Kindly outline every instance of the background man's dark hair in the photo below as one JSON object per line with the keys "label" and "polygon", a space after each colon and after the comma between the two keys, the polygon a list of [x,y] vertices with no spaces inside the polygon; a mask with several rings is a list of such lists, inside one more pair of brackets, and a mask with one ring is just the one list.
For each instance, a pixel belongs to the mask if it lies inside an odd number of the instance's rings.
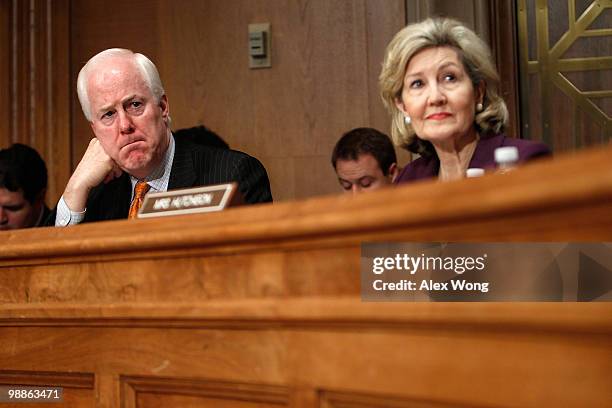
{"label": "background man's dark hair", "polygon": [[370,154],[375,158],[385,176],[389,175],[389,169],[392,164],[397,162],[396,154],[392,143],[389,137],[385,134],[373,128],[356,128],[344,134],[337,143],[332,154],[332,164],[335,170],[337,160],[357,160],[360,155],[365,154]]}
{"label": "background man's dark hair", "polygon": [[37,151],[30,147],[19,143],[15,143],[10,147],[6,149],[0,150],[0,188],[4,188],[12,192],[23,191],[24,198],[31,203],[37,199],[42,191],[46,189],[48,180],[47,169],[45,163]]}
{"label": "background man's dark hair", "polygon": [[187,138],[191,141],[197,144],[224,149],[229,149],[229,146],[218,134],[202,125],[199,126],[182,129],[172,132],[178,138]]}

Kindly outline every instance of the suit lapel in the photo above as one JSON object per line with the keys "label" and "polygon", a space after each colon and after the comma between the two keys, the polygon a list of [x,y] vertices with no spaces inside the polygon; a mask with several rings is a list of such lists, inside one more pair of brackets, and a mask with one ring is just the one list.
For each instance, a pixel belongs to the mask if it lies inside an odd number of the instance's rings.
{"label": "suit lapel", "polygon": [[118,187],[120,192],[119,193],[120,196],[125,197],[125,199],[115,200],[116,206],[117,204],[116,210],[118,215],[120,219],[127,218],[129,210],[131,204],[132,186],[130,176],[125,172]]}
{"label": "suit lapel", "polygon": [[175,137],[175,151],[168,186],[168,190],[192,187],[197,179],[193,157],[188,141]]}

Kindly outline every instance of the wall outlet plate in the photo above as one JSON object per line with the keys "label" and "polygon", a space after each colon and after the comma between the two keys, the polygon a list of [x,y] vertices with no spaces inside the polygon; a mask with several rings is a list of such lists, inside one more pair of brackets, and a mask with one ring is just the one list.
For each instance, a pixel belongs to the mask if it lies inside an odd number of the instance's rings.
{"label": "wall outlet plate", "polygon": [[262,68],[267,68],[271,67],[271,42],[270,23],[248,24],[248,33],[249,31],[248,43],[249,68],[253,69]]}

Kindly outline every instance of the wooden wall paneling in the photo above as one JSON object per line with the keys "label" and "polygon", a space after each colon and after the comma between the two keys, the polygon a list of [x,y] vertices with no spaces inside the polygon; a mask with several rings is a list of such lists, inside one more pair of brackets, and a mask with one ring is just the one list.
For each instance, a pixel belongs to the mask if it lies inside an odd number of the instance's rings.
{"label": "wooden wall paneling", "polygon": [[576,113],[576,134],[577,138],[576,145],[581,146],[589,146],[598,144],[605,140],[605,130],[596,123],[590,120],[587,114],[579,110]]}
{"label": "wooden wall paneling", "polygon": [[95,391],[97,406],[102,407],[122,407],[120,376],[113,370],[105,369],[103,370],[98,370],[95,376]]}
{"label": "wooden wall paneling", "polygon": [[4,57],[0,74],[5,84],[2,91],[7,105],[4,114],[2,134],[2,148],[18,142],[32,146],[40,153],[47,165],[49,176],[47,195],[47,201],[51,206],[58,200],[71,172],[70,160],[69,127],[68,70],[69,40],[68,36],[69,0],[62,0],[51,2],[41,0],[2,2],[3,17],[6,23],[2,29],[2,36]]}
{"label": "wooden wall paneling", "polygon": [[[612,83],[608,74],[612,61],[612,52],[609,27],[612,23],[611,5],[605,1],[575,1],[563,2],[518,0],[519,42],[521,53],[521,115],[523,133],[534,139],[542,138],[557,151],[574,150],[584,147],[608,142],[612,123],[609,114],[604,112],[598,104],[611,93]],[[566,109],[555,109],[556,97],[560,92],[571,99],[573,112],[568,113]],[[532,81],[530,77],[538,77],[538,88],[531,88]]]}
{"label": "wooden wall paneling", "polygon": [[[576,116],[572,120],[574,127],[572,134],[575,138],[574,142],[577,147],[606,143],[608,137],[606,133],[606,128],[592,119],[590,114],[574,106],[574,112],[570,113]],[[564,72],[564,76],[580,90],[586,94],[606,93],[606,90],[612,89],[612,70],[605,71],[590,71]],[[606,102],[612,102],[612,97],[591,98],[591,101],[610,117],[612,117],[612,109],[606,107]],[[605,50],[605,45],[600,43],[600,48],[604,53],[612,55],[612,46]],[[612,8],[608,13],[610,21],[609,26],[612,26]],[[596,53],[592,50],[585,53]],[[598,19],[604,19],[601,15]],[[612,45],[612,40],[608,42]],[[591,48],[595,45],[591,43]]]}
{"label": "wooden wall paneling", "polygon": [[458,20],[470,27],[482,38],[490,44],[490,2],[483,0],[406,0],[407,18],[407,23],[415,23],[427,18],[439,16],[450,17]]}
{"label": "wooden wall paneling", "polygon": [[28,115],[30,114],[30,96],[29,89],[32,84],[29,76],[30,46],[29,38],[30,30],[30,4],[26,1],[7,1],[10,16],[9,21],[8,64],[9,68],[7,108],[9,112],[9,123],[10,144],[19,142],[31,145]]}
{"label": "wooden wall paneling", "polygon": [[0,1],[0,100],[2,104],[0,110],[0,148],[8,147],[11,143],[11,130],[10,126],[11,120],[10,76],[11,70],[10,62],[11,40],[11,2],[7,0]]}
{"label": "wooden wall paneling", "polygon": [[466,408],[470,405],[442,402],[428,399],[406,398],[401,398],[391,395],[372,395],[357,393],[330,391],[322,389],[319,393],[319,407],[324,408],[361,408],[365,407],[376,408],[445,408],[457,407]]}
{"label": "wooden wall paneling", "polygon": [[[285,387],[268,385],[192,379],[181,379],[158,377],[130,377],[126,376],[121,378],[122,387],[125,391],[124,400],[127,406],[154,408],[159,407],[192,407],[211,406],[223,408],[228,407],[242,407],[247,408],[288,406],[290,399],[290,390]],[[132,397],[132,401],[126,400]]]}
{"label": "wooden wall paneling", "polygon": [[12,36],[11,59],[11,82],[10,86],[11,92],[11,130],[13,142],[20,142],[31,145],[31,130],[29,118],[30,110],[30,88],[33,84],[29,75],[34,71],[30,71],[30,59],[32,51],[30,45],[30,1],[12,1],[12,23],[11,32]]}
{"label": "wooden wall paneling", "polygon": [[506,133],[511,136],[521,138],[519,112],[519,84],[518,77],[519,69],[516,6],[515,1],[496,0],[489,3],[490,43],[500,77],[500,87],[499,91],[506,103],[509,113],[509,119]]}
{"label": "wooden wall paneling", "polygon": [[521,115],[522,127],[521,125],[522,133],[521,134],[532,140],[538,140],[542,141],[544,136],[539,130],[543,127],[542,104],[542,82],[540,76],[536,74],[533,74],[528,76],[526,80],[521,79],[521,82],[525,82],[526,86],[521,88],[521,92],[529,90],[528,91],[528,98],[522,97],[526,93],[521,93]]}
{"label": "wooden wall paneling", "polygon": [[47,19],[52,10],[47,9],[50,3],[41,1],[30,1],[29,10],[28,38],[30,46],[26,48],[29,52],[30,59],[29,65],[33,68],[25,72],[29,77],[29,97],[23,98],[29,100],[30,112],[26,111],[29,127],[29,142],[35,146],[44,145],[48,130],[52,128],[52,124],[47,121],[53,117],[52,94],[51,85],[55,79],[51,76],[52,68],[48,57],[53,53],[49,46],[52,42],[51,35],[47,27]]}
{"label": "wooden wall paneling", "polygon": [[576,147],[575,132],[575,125],[569,126],[577,121],[577,117],[575,116],[576,110],[576,104],[572,99],[557,88],[551,88],[550,93],[550,100],[554,102],[554,115],[563,118],[568,118],[563,120],[552,120],[549,125],[551,142],[554,147],[560,151],[569,151]]}
{"label": "wooden wall paneling", "polygon": [[72,160],[71,110],[72,104],[70,75],[71,71],[70,62],[71,49],[70,26],[70,0],[56,0],[44,3],[48,6],[46,20],[46,54],[41,56],[42,67],[46,70],[46,115],[44,119],[46,126],[45,133],[47,137],[41,141],[39,145],[44,146],[45,157],[50,179],[47,195],[47,200],[52,207],[60,198],[72,172],[72,167],[77,164]]}
{"label": "wooden wall paneling", "polygon": [[429,16],[430,14],[431,0],[405,0],[406,14],[406,23],[409,24],[415,23]]}
{"label": "wooden wall paneling", "polygon": [[488,7],[488,2],[481,0],[428,0],[428,5],[422,9],[429,14],[420,17],[423,19],[430,16],[445,16],[454,18],[463,22],[470,27],[486,41],[489,42]]}
{"label": "wooden wall paneling", "polygon": [[[392,121],[381,100],[380,91],[378,81],[387,45],[396,33],[405,26],[407,11],[406,2],[390,2],[381,7],[378,2],[366,2],[367,47],[368,69],[367,77],[368,81],[369,122],[367,126],[376,128],[390,136],[391,132],[390,126]],[[412,159],[410,154],[406,149],[396,148],[398,164],[402,167]]]}

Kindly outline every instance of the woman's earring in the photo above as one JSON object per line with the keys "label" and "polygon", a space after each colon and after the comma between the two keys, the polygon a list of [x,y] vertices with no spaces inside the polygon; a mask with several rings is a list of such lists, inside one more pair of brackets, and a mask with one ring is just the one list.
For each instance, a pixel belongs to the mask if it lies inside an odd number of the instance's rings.
{"label": "woman's earring", "polygon": [[411,120],[410,116],[405,115],[407,116],[404,117],[404,121],[405,125],[409,125],[411,124]]}
{"label": "woman's earring", "polygon": [[477,112],[481,112],[483,109],[483,105],[482,103],[478,103],[476,106],[476,110]]}

